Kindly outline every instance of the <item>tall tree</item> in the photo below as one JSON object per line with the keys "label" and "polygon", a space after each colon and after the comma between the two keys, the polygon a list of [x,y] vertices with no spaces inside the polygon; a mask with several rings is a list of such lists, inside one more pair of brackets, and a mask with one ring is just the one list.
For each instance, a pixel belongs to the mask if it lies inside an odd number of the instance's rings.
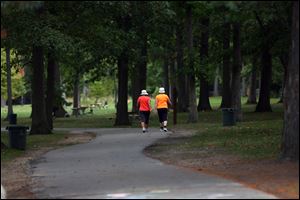
{"label": "tall tree", "polygon": [[208,63],[208,59],[209,31],[209,17],[207,17],[201,20],[201,27],[203,31],[201,35],[200,48],[200,75],[199,73],[200,81],[200,86],[199,101],[197,109],[199,111],[208,111],[212,110],[209,99],[209,84],[207,75],[205,71],[206,67]]}
{"label": "tall tree", "polygon": [[252,67],[250,77],[249,83],[250,81],[250,83],[248,95],[247,104],[255,104],[257,103],[256,98],[256,93],[257,83],[256,85],[257,79],[256,81],[257,77],[257,60],[256,56],[253,56],[252,61]]}
{"label": "tall tree", "polygon": [[143,1],[141,2],[132,2],[134,9],[134,15],[132,20],[135,27],[136,33],[136,52],[137,50],[136,62],[132,71],[131,77],[132,97],[132,111],[135,112],[137,111],[137,99],[142,89],[146,89],[147,83],[147,69],[148,47],[148,38],[149,24],[151,24],[149,19],[150,17],[151,3]]}
{"label": "tall tree", "polygon": [[258,112],[271,112],[272,110],[270,103],[270,88],[272,77],[272,56],[270,52],[271,50],[271,35],[270,37],[271,31],[270,26],[269,24],[265,25],[262,20],[258,13],[258,12],[255,11],[255,16],[260,26],[262,37],[264,37],[264,39],[261,45],[262,45],[261,50],[262,48],[261,57],[261,80],[259,96],[259,100],[255,111]]}
{"label": "tall tree", "polygon": [[192,11],[192,7],[191,5],[187,5],[186,10],[186,14],[187,34],[188,62],[188,88],[189,104],[188,109],[189,107],[188,118],[188,122],[191,123],[196,123],[198,120],[198,116],[196,98],[195,78],[194,60],[193,43],[193,36]]}
{"label": "tall tree", "polygon": [[188,103],[187,99],[188,100],[187,90],[185,89],[186,83],[186,73],[184,67],[184,57],[183,59],[184,54],[183,39],[183,35],[182,28],[183,24],[182,22],[178,22],[176,29],[176,53],[177,73],[177,79],[178,99],[178,104],[177,109],[178,107],[178,112],[187,112]]}
{"label": "tall tree", "polygon": [[7,76],[7,101],[8,111],[6,119],[9,119],[10,115],[13,114],[12,97],[12,90],[11,73],[10,56],[10,49],[8,46],[6,49],[6,60]]}
{"label": "tall tree", "polygon": [[291,37],[291,43],[289,65],[288,63],[286,84],[284,94],[284,126],[283,131],[282,150],[281,157],[284,159],[289,159],[299,161],[299,1],[293,1],[293,17]]}
{"label": "tall tree", "polygon": [[49,124],[46,117],[45,94],[44,83],[44,62],[43,47],[34,45],[33,47],[32,58],[33,68],[32,89],[32,122],[30,134],[47,134],[51,133],[51,128],[50,130]]}
{"label": "tall tree", "polygon": [[231,76],[230,57],[230,38],[231,32],[230,23],[226,21],[225,21],[223,25],[223,50],[223,72],[222,76],[223,81],[222,86],[222,100],[221,107],[223,108],[227,108],[231,107],[232,103],[231,102]]}
{"label": "tall tree", "polygon": [[[115,125],[128,125],[130,124],[128,114],[128,101],[127,103],[128,97],[128,67],[129,57],[127,48],[127,44],[125,47],[124,45],[122,51],[118,59],[118,75],[117,73],[118,79],[118,97],[117,110],[117,114],[115,122]],[[131,16],[128,15],[121,17],[119,23],[120,28],[124,31],[125,37],[125,39],[130,29],[130,17]]]}
{"label": "tall tree", "polygon": [[55,68],[56,62],[54,53],[50,49],[50,52],[48,53],[48,57],[47,76],[47,81],[46,100],[46,111],[48,123],[51,129],[53,129],[53,113],[55,94]]}
{"label": "tall tree", "polygon": [[235,110],[235,117],[237,121],[241,121],[242,120],[241,101],[241,91],[240,93],[241,87],[241,73],[242,65],[241,54],[240,35],[241,27],[240,22],[234,22],[233,27],[233,48],[234,54],[233,58],[232,75],[232,101],[232,106]]}
{"label": "tall tree", "polygon": [[166,94],[169,95],[169,85],[170,87],[169,80],[169,56],[167,52],[166,52],[164,57],[163,68],[163,75],[164,73],[163,77],[164,75],[163,85],[166,91]]}

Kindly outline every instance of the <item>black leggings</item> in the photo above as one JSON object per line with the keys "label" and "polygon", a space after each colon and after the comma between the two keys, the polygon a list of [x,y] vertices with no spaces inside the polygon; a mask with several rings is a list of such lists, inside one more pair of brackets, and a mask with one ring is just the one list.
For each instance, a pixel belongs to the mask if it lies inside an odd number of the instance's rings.
{"label": "black leggings", "polygon": [[159,118],[159,122],[162,123],[165,121],[167,121],[168,111],[168,109],[166,108],[160,108],[162,109],[157,109]]}

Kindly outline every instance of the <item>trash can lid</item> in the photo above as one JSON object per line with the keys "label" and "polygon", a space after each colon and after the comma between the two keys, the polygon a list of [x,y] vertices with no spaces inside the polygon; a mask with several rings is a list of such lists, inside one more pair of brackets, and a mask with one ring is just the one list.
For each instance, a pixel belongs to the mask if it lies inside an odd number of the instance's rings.
{"label": "trash can lid", "polygon": [[28,126],[18,125],[10,125],[6,127],[6,130],[19,129],[29,129],[29,127]]}

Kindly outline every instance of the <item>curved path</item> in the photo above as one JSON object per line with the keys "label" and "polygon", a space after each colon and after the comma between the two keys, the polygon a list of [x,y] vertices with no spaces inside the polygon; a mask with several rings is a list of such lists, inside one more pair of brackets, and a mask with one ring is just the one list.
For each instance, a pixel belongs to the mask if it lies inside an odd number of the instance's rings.
{"label": "curved path", "polygon": [[170,199],[179,198],[210,199],[222,198],[231,199],[233,198],[238,199],[242,198],[247,199],[276,198],[275,197],[257,190],[251,189],[237,183],[217,177],[191,171],[173,166],[167,165],[147,157],[142,152],[144,148],[160,138],[167,137],[156,129],[152,129],[150,134],[141,134],[140,129],[118,128],[112,129],[73,129],[72,133],[77,133],[85,131],[97,133],[97,137],[89,143],[71,146],[49,152],[39,159],[31,163],[32,169],[32,177],[39,183],[34,192],[41,198],[92,199],[111,199],[122,198],[147,199],[166,198]]}

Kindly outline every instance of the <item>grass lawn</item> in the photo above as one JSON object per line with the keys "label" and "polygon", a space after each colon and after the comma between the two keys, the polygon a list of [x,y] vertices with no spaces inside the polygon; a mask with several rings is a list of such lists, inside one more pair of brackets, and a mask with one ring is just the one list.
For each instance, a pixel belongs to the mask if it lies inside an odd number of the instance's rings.
{"label": "grass lawn", "polygon": [[[271,99],[271,103],[273,112],[265,113],[254,113],[255,105],[245,105],[247,98],[242,98],[242,103],[243,117],[242,121],[231,127],[223,127],[222,122],[222,112],[219,108],[221,101],[221,97],[211,97],[210,101],[213,108],[213,112],[199,112],[199,123],[191,124],[187,123],[188,113],[178,113],[177,125],[173,126],[173,114],[171,110],[169,114],[169,128],[192,129],[197,130],[197,134],[181,145],[181,148],[201,148],[207,146],[211,146],[225,149],[226,151],[241,155],[250,158],[270,158],[278,155],[280,147],[281,132],[283,125],[283,111],[282,104],[277,104],[278,99]],[[54,127],[76,128],[108,128],[114,126],[115,118],[115,108],[111,104],[108,109],[104,109],[94,108],[94,114],[88,114],[77,117],[72,116],[68,118],[58,118],[54,120]],[[14,106],[14,111],[18,116],[17,120],[18,124],[31,126],[31,121],[30,117],[31,106],[25,105],[23,106]],[[153,112],[150,117],[150,128],[159,126],[157,114]],[[6,109],[1,109],[1,126],[4,127],[7,125],[7,121],[3,121],[7,113]],[[139,120],[133,120],[132,125],[127,127],[140,127]],[[71,114],[71,107],[67,107],[66,110]],[[129,111],[132,109],[129,105]],[[155,102],[152,99],[152,104]]]}
{"label": "grass lawn", "polygon": [[[54,132],[54,134],[46,135],[27,135],[26,144],[26,150],[35,150],[44,147],[60,146],[56,142],[63,140],[67,134],[63,132]],[[3,150],[1,150],[1,163],[10,161],[11,160],[17,157],[24,155],[26,151],[16,149],[6,148]],[[1,142],[2,142],[8,146],[9,142],[9,140],[7,132],[1,132]]]}
{"label": "grass lawn", "polygon": [[253,112],[255,109],[255,105],[243,105],[243,117],[242,122],[238,122],[235,126],[224,127],[222,124],[222,111],[219,110],[211,112],[203,112],[199,113],[199,121],[195,124],[186,124],[187,114],[179,115],[178,123],[175,128],[196,130],[196,134],[190,138],[181,143],[181,145],[175,148],[180,148],[192,150],[210,147],[221,149],[226,152],[235,154],[247,159],[275,159],[279,156],[283,123],[283,109],[282,104],[277,104],[277,99],[271,99],[273,112],[263,113],[257,113]]}

